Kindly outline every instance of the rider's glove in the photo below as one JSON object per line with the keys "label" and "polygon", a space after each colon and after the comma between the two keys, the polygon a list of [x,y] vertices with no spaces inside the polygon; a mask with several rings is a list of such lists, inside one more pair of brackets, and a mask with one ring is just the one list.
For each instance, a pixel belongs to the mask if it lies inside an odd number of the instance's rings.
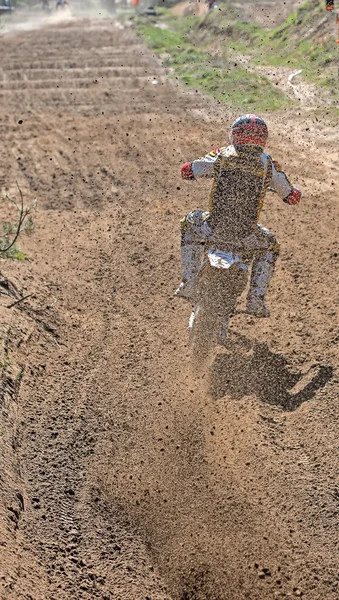
{"label": "rider's glove", "polygon": [[194,179],[194,177],[192,167],[192,163],[185,163],[181,168],[181,174],[182,178],[190,180]]}
{"label": "rider's glove", "polygon": [[297,188],[293,188],[290,193],[284,200],[284,202],[290,205],[295,205],[299,204],[301,197],[301,191]]}

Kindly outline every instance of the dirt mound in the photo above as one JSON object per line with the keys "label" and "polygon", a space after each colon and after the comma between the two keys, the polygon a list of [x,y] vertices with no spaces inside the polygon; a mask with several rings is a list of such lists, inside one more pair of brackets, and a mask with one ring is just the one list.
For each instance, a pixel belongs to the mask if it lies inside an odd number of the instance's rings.
{"label": "dirt mound", "polygon": [[[234,6],[238,9],[238,16],[240,20],[251,20],[265,27],[271,28],[283,22],[290,14],[294,10],[304,4],[303,0],[289,0],[283,3],[276,0],[267,0],[259,2],[247,0],[242,2],[234,2]],[[205,2],[197,0],[178,2],[171,10],[175,14],[182,17],[191,16],[203,17],[209,12]],[[221,9],[223,5],[221,2]]]}
{"label": "dirt mound", "polygon": [[173,14],[184,17],[189,16],[194,16],[201,17],[205,16],[208,12],[208,8],[207,3],[203,1],[201,2],[197,0],[188,1],[180,2],[174,6],[171,10]]}
{"label": "dirt mound", "polygon": [[[0,164],[1,189],[13,191],[17,180],[25,194],[38,197],[37,232],[24,243],[31,261],[6,265],[7,280],[14,280],[19,298],[33,291],[35,296],[2,313],[13,315],[4,334],[6,357],[19,368],[3,372],[6,393],[1,403],[2,501],[0,581],[2,599],[119,598],[123,600],[205,600],[264,600],[305,596],[309,600],[338,599],[338,556],[336,550],[338,496],[336,447],[338,426],[338,352],[335,304],[338,295],[337,266],[338,173],[332,168],[337,158],[337,137],[332,114],[300,109],[268,116],[271,133],[270,149],[304,191],[303,204],[293,209],[268,197],[262,220],[279,236],[283,249],[269,297],[273,317],[259,322],[240,314],[232,322],[232,334],[237,350],[232,361],[215,366],[215,398],[205,396],[197,373],[191,373],[186,330],[189,308],[172,297],[179,278],[179,218],[189,209],[207,205],[207,184],[182,184],[178,174],[179,164],[227,141],[229,124],[236,116],[196,93],[179,89],[130,30],[109,21],[75,20],[45,30],[29,31],[1,39],[0,95],[2,100]],[[319,378],[294,389],[314,364],[319,370]],[[289,401],[299,393],[297,404]]]}
{"label": "dirt mound", "polygon": [[287,0],[283,2],[279,0],[267,0],[256,2],[258,1],[245,0],[245,1],[235,2],[235,4],[240,10],[239,16],[241,19],[241,13],[262,26],[269,28],[273,28],[281,23],[297,8],[305,4],[304,0]]}

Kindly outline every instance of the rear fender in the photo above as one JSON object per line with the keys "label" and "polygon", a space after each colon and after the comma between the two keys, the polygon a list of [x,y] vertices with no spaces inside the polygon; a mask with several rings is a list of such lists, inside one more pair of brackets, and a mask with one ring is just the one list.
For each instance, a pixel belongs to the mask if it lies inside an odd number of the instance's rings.
{"label": "rear fender", "polygon": [[190,340],[198,360],[202,360],[208,356],[213,345],[225,342],[231,316],[234,314],[239,297],[245,289],[248,277],[248,268],[243,259],[234,253],[217,250],[207,251],[197,278],[197,303],[191,316],[189,324]]}
{"label": "rear fender", "polygon": [[230,251],[226,252],[217,249],[215,250],[209,250],[207,253],[207,258],[211,267],[219,269],[226,269],[236,268],[245,272],[248,273],[248,268],[243,261],[241,257]]}
{"label": "rear fender", "polygon": [[197,292],[198,302],[203,304],[208,310],[212,310],[212,304],[218,313],[228,314],[233,313],[237,300],[245,288],[248,278],[248,267],[240,256],[232,252],[227,252],[219,250],[208,250],[198,275],[197,285]]}

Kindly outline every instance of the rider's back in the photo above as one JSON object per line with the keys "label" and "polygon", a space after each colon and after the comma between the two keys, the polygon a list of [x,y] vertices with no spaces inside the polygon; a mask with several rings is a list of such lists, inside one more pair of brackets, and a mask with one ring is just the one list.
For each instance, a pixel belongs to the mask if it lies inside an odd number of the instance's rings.
{"label": "rider's back", "polygon": [[272,175],[272,164],[269,156],[258,146],[247,145],[238,147],[230,146],[222,150],[215,164],[214,181],[210,198],[210,216],[209,221],[216,236],[226,241],[231,240],[238,240],[251,234],[258,220],[264,196],[270,183]]}

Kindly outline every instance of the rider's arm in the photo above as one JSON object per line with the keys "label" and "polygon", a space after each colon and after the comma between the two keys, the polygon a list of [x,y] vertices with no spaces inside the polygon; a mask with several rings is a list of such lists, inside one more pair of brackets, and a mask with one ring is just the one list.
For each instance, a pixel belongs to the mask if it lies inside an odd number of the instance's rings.
{"label": "rider's arm", "polygon": [[221,150],[217,149],[207,154],[203,157],[196,160],[192,162],[184,164],[181,168],[181,175],[184,179],[188,179],[192,180],[201,177],[214,177],[214,167],[215,163],[219,156]]}
{"label": "rider's arm", "polygon": [[300,202],[301,196],[301,191],[297,188],[291,185],[286,175],[277,161],[272,160],[272,177],[271,186],[285,203],[292,205],[296,205]]}

